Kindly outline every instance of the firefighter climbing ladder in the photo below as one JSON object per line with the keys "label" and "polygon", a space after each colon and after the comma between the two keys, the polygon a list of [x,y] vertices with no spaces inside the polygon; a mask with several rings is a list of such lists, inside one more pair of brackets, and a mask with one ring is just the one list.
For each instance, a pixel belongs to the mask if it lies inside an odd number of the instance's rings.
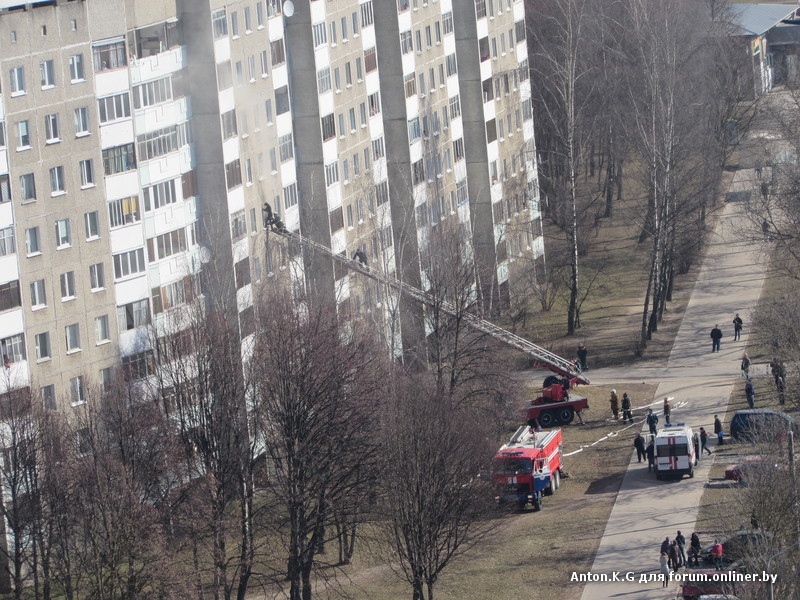
{"label": "firefighter climbing ladder", "polygon": [[[324,254],[348,269],[355,271],[384,284],[424,304],[431,306],[439,305],[443,311],[451,315],[457,315],[456,309],[450,303],[437,300],[434,296],[398,279],[384,274],[356,260],[348,259],[347,256],[335,253],[329,248],[297,233],[291,232],[283,227],[273,227],[272,232],[297,243],[304,247]],[[559,374],[576,378],[579,383],[588,384],[589,380],[581,373],[577,371],[573,363],[545,349],[474,314],[466,313],[462,316],[468,325],[528,354],[537,364]]]}

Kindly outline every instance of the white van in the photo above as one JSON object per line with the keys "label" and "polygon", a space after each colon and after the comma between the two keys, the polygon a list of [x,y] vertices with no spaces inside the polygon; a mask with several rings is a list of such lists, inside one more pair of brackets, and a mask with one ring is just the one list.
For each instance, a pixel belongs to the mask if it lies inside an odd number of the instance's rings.
{"label": "white van", "polygon": [[655,466],[657,479],[674,476],[680,478],[687,473],[691,479],[694,475],[694,466],[699,462],[699,436],[695,434],[691,428],[682,423],[666,426],[659,431],[655,440]]}

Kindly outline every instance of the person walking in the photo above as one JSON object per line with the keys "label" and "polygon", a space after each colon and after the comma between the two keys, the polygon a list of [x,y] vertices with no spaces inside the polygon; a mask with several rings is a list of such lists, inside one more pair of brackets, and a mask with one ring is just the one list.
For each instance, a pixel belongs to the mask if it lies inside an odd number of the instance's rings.
{"label": "person walking", "polygon": [[690,555],[689,566],[691,566],[693,561],[695,566],[699,567],[700,563],[699,559],[702,548],[699,538],[696,532],[691,533],[690,546]]}
{"label": "person walking", "polygon": [[629,397],[627,393],[623,393],[621,404],[623,423],[633,423],[633,418],[631,408],[631,402]]}
{"label": "person walking", "polygon": [[667,554],[669,553],[670,541],[668,535],[663,542],[661,544],[660,553],[663,554]]}
{"label": "person walking", "polygon": [[740,340],[740,337],[743,325],[743,321],[740,317],[738,312],[733,319],[734,331],[734,341]]}
{"label": "person walking", "polygon": [[645,456],[645,440],[641,433],[637,433],[633,445],[637,452],[637,459],[640,464]]}
{"label": "person walking", "polygon": [[752,382],[748,376],[745,386],[745,392],[748,405],[750,409],[754,409],[755,397],[755,389]]}
{"label": "person walking", "polygon": [[668,565],[668,557],[666,553],[662,552],[660,555],[660,569],[662,577],[663,583],[663,587],[668,587],[670,571]]}
{"label": "person walking", "polygon": [[680,530],[678,530],[675,540],[677,544],[678,548],[678,554],[680,559],[681,565],[685,565],[687,563],[687,559],[686,555],[685,548],[686,541]]}
{"label": "person walking", "polygon": [[710,336],[712,340],[712,352],[720,352],[720,341],[723,336],[718,324],[710,331]]}
{"label": "person walking", "polygon": [[663,411],[666,425],[670,425],[670,421],[671,407],[669,400],[670,399],[666,397],[664,398]]}
{"label": "person walking", "polygon": [[709,455],[713,454],[707,446],[708,439],[708,435],[704,428],[700,427],[701,454],[704,449]]}
{"label": "person walking", "polygon": [[655,457],[655,451],[654,440],[651,439],[648,444],[645,452],[647,457],[648,463],[648,472],[655,470],[655,465],[654,461]]}
{"label": "person walking", "polygon": [[744,351],[741,363],[742,376],[748,378],[749,378],[749,369],[751,365],[751,361],[747,353]]}
{"label": "person walking", "polygon": [[614,420],[619,420],[619,399],[616,390],[612,388],[610,398],[610,404],[611,410]]}
{"label": "person walking", "polygon": [[581,344],[578,348],[576,354],[579,361],[581,370],[586,371],[589,369],[588,364],[588,351],[585,345]]}
{"label": "person walking", "polygon": [[723,545],[716,539],[714,543],[710,552],[712,558],[715,566],[715,569],[720,571],[722,570],[723,550]]}
{"label": "person walking", "polygon": [[724,445],[724,436],[723,431],[722,424],[718,416],[716,414],[714,417],[714,432],[718,439],[718,445]]}
{"label": "person walking", "polygon": [[656,428],[658,421],[658,416],[653,412],[652,408],[650,408],[647,416],[646,421],[649,427],[649,433],[656,436],[657,432]]}

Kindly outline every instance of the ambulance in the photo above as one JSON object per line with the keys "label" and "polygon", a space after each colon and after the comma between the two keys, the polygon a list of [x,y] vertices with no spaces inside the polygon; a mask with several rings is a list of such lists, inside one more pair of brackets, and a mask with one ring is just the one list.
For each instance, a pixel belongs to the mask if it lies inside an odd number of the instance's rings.
{"label": "ambulance", "polygon": [[681,478],[686,473],[691,479],[694,475],[694,467],[699,463],[699,435],[694,433],[691,427],[681,423],[666,426],[657,433],[655,440],[655,460],[656,476],[659,480],[672,477]]}

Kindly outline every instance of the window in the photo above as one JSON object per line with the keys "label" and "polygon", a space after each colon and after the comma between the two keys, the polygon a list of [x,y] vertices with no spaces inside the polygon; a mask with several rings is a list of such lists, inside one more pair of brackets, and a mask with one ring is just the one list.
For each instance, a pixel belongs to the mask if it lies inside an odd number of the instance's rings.
{"label": "window", "polygon": [[288,86],[283,86],[275,90],[275,102],[276,114],[280,115],[290,111]]}
{"label": "window", "polygon": [[133,143],[102,150],[104,170],[105,175],[111,175],[132,170],[136,168],[136,157]]}
{"label": "window", "polygon": [[288,134],[278,138],[279,153],[281,163],[288,161],[294,157],[293,150],[293,139],[292,132]]}
{"label": "window", "polygon": [[15,253],[16,251],[14,228],[12,227],[9,227],[0,229],[0,256],[4,256]]}
{"label": "window", "polygon": [[353,81],[352,76],[352,71],[351,64],[352,63],[348,62],[345,65],[345,78],[346,84],[349,88],[351,86]]}
{"label": "window", "polygon": [[32,308],[38,308],[46,306],[46,295],[44,278],[30,283],[30,290],[31,304]]}
{"label": "window", "polygon": [[56,222],[55,227],[57,247],[59,248],[71,245],[71,241],[70,224],[69,219],[62,219],[57,221]]}
{"label": "window", "polygon": [[248,69],[249,79],[252,84],[256,79],[255,56],[251,54],[248,58]]}
{"label": "window", "polygon": [[[123,371],[126,381],[141,379],[147,377],[155,372],[154,365],[153,354],[152,349],[132,355],[122,357],[121,361]],[[167,342],[171,349],[175,346]],[[176,341],[176,336],[171,339]]]}
{"label": "window", "polygon": [[135,274],[144,272],[146,268],[144,257],[144,248],[137,249],[113,255],[114,271],[115,279],[120,279]]}
{"label": "window", "polygon": [[353,31],[353,37],[355,38],[359,37],[359,18],[357,12],[352,12],[351,16]]}
{"label": "window", "polygon": [[11,364],[25,360],[26,356],[24,340],[23,334],[18,334],[0,340],[0,352],[2,352],[4,362]]}
{"label": "window", "polygon": [[397,0],[398,10],[398,11],[402,12],[408,10],[409,6],[409,1],[407,0]]}
{"label": "window", "polygon": [[349,175],[349,163],[347,159],[343,159],[345,160],[342,160],[342,174],[343,180],[345,184],[349,183],[350,176]]}
{"label": "window", "polygon": [[338,166],[338,162],[334,161],[335,162],[325,165],[326,185],[329,187],[338,182],[339,180]]}
{"label": "window", "polygon": [[370,112],[370,116],[374,116],[378,114],[381,110],[380,106],[380,102],[379,91],[369,95],[368,98],[368,103]]}
{"label": "window", "polygon": [[434,27],[435,25],[435,40],[437,45],[441,44],[442,39],[441,26],[440,21],[436,21]]}
{"label": "window", "polygon": [[231,224],[231,236],[234,242],[235,241],[245,236],[247,232],[245,215],[244,210],[239,210],[232,214],[230,218]]}
{"label": "window", "polygon": [[79,166],[81,182],[81,188],[87,188],[95,186],[95,180],[93,166],[93,159],[87,159],[79,162]]}
{"label": "window", "polygon": [[89,266],[90,284],[92,291],[103,290],[105,286],[104,275],[104,267],[103,263],[97,263]]}
{"label": "window", "polygon": [[453,155],[456,162],[464,158],[464,145],[463,138],[459,138],[453,142]]}
{"label": "window", "polygon": [[487,143],[491,143],[497,140],[497,135],[496,120],[492,119],[486,123],[486,129]]}
{"label": "window", "polygon": [[246,32],[252,32],[252,18],[251,11],[250,7],[244,7],[244,16],[245,28]]}
{"label": "window", "polygon": [[30,173],[28,174],[24,174],[20,176],[20,184],[22,195],[22,202],[36,200],[35,181],[34,174]]}
{"label": "window", "polygon": [[80,331],[79,324],[75,323],[65,327],[65,331],[66,347],[67,353],[75,352],[80,350]]}
{"label": "window", "polygon": [[372,0],[368,0],[367,2],[361,4],[360,8],[361,14],[361,26],[362,28],[373,24],[374,20],[373,8],[373,4]]}
{"label": "window", "polygon": [[211,16],[212,18],[212,26],[214,39],[219,39],[228,35],[227,19],[226,14],[226,8],[221,9],[213,12]]}
{"label": "window", "polygon": [[89,134],[89,116],[87,107],[79,107],[74,110],[74,120],[76,137],[80,137]]}
{"label": "window", "polygon": [[416,185],[425,181],[425,173],[424,164],[422,158],[411,165],[412,167],[412,185]]}
{"label": "window", "polygon": [[253,181],[252,164],[250,158],[246,158],[244,166],[245,180],[246,185],[252,185]]}
{"label": "window", "polygon": [[25,87],[24,66],[18,66],[10,69],[10,87],[12,96],[26,94]]}
{"label": "window", "polygon": [[17,126],[19,145],[20,148],[26,148],[30,147],[30,134],[29,125],[27,120],[22,120],[24,121],[17,122]]}
{"label": "window", "polygon": [[93,46],[93,61],[95,73],[113,69],[121,68],[127,66],[127,57],[124,41],[117,41]]}
{"label": "window", "polygon": [[137,136],[137,147],[139,158],[142,161],[156,158],[177,150],[181,147],[187,145],[190,141],[190,130],[188,122],[178,124]]}
{"label": "window", "polygon": [[445,57],[447,77],[457,74],[457,67],[456,54],[454,53],[449,55]]}
{"label": "window", "polygon": [[95,325],[95,329],[96,345],[110,341],[110,333],[108,315],[102,315],[94,319]]}
{"label": "window", "polygon": [[230,13],[230,30],[231,36],[235,38],[239,36],[238,17],[238,12],[234,11]]}
{"label": "window", "polygon": [[44,386],[40,388],[40,393],[43,407],[45,410],[52,411],[56,410],[55,386],[51,383],[50,385]]}
{"label": "window", "polygon": [[267,0],[267,9],[269,17],[274,16],[281,14],[282,8],[283,0]]}
{"label": "window", "polygon": [[11,194],[10,179],[9,175],[5,174],[6,175],[0,175],[0,203],[11,202]]}
{"label": "window", "polygon": [[231,62],[226,60],[225,62],[221,63],[216,66],[217,76],[217,87],[219,91],[231,88],[233,84]]}
{"label": "window", "polygon": [[62,165],[49,169],[50,182],[51,188],[51,196],[60,195],[66,193],[65,186],[64,169]]}
{"label": "window", "polygon": [[364,64],[366,72],[369,73],[377,69],[377,61],[376,50],[374,47],[364,51]]}
{"label": "window", "polygon": [[76,83],[85,80],[85,71],[83,58],[83,54],[77,54],[69,57],[69,67],[71,82]]}
{"label": "window", "polygon": [[317,72],[318,93],[323,94],[331,89],[331,75],[329,67],[325,67]]}
{"label": "window", "polygon": [[[85,402],[86,395],[85,390],[83,376],[77,376],[70,379],[70,395],[72,404],[75,405]],[[88,453],[91,447],[90,442],[90,435],[88,427],[76,432],[76,439],[78,454],[83,455]]]}
{"label": "window", "polygon": [[426,46],[429,50],[430,49],[432,45],[432,32],[430,27],[429,25],[425,27],[425,34]]}
{"label": "window", "polygon": [[413,33],[415,33],[416,49],[418,53],[421,53],[422,49],[422,41],[421,30],[417,30]]}
{"label": "window", "polygon": [[240,160],[237,159],[225,165],[226,184],[228,190],[234,189],[242,184],[242,178]]}
{"label": "window", "polygon": [[171,308],[183,304],[194,297],[194,281],[190,276],[183,279],[152,289],[153,313],[158,314]]}
{"label": "window", "polygon": [[449,104],[450,118],[454,119],[461,115],[460,98],[459,94],[449,98]]}
{"label": "window", "polygon": [[412,142],[420,138],[421,134],[420,121],[418,116],[408,121],[408,133],[409,141]]}
{"label": "window", "polygon": [[313,32],[314,44],[315,48],[327,43],[327,29],[325,21],[313,24]]}
{"label": "window", "polygon": [[404,81],[405,97],[408,98],[416,95],[417,90],[416,81],[416,77],[414,73],[410,73],[404,77]]}
{"label": "window", "polygon": [[221,119],[223,139],[226,140],[236,136],[238,132],[237,127],[235,108],[231,110],[226,112],[221,115]]}
{"label": "window", "polygon": [[355,108],[350,108],[348,112],[349,116],[350,126],[351,133],[354,133],[356,130],[356,125],[357,127]]}
{"label": "window", "polygon": [[104,98],[100,98],[97,102],[97,107],[100,114],[100,123],[106,123],[131,116],[131,108],[130,99],[127,92],[122,94],[118,94]]}
{"label": "window", "polygon": [[98,211],[93,211],[84,214],[84,218],[87,240],[93,239],[99,237],[99,215]]}
{"label": "window", "polygon": [[[187,247],[186,231],[182,228],[155,237],[147,239],[147,243],[149,262],[153,262],[163,259],[181,252],[186,251]],[[241,228],[246,234],[246,225],[244,221],[244,215],[242,210]]]}
{"label": "window", "polygon": [[42,89],[50,88],[55,86],[55,77],[54,60],[48,60],[40,62],[40,67],[41,85]]}
{"label": "window", "polygon": [[143,188],[144,210],[147,212],[177,202],[176,185],[176,180],[174,179]]}
{"label": "window", "polygon": [[39,227],[33,227],[26,230],[25,234],[26,248],[26,254],[29,256],[40,253],[41,251],[39,232]]}
{"label": "window", "polygon": [[261,77],[265,78],[269,76],[268,55],[266,50],[262,50],[260,53],[260,65]]}
{"label": "window", "polygon": [[274,67],[285,63],[285,51],[283,38],[278,40],[270,43],[271,58],[272,66]]}
{"label": "window", "polygon": [[355,60],[356,68],[356,72],[357,82],[361,82],[363,77],[362,68],[362,61],[361,57],[357,57]]}
{"label": "window", "polygon": [[73,271],[69,271],[61,274],[60,279],[61,296],[63,301],[75,298],[76,294],[75,280]]}
{"label": "window", "polygon": [[385,150],[383,137],[381,137],[372,141],[372,145],[373,157],[375,161],[385,156]]}
{"label": "window", "polygon": [[342,17],[341,20],[341,28],[342,40],[347,42],[348,38],[348,22],[346,17]]}
{"label": "window", "polygon": [[385,204],[389,198],[388,181],[383,181],[376,185],[375,193],[376,191],[376,201],[378,206]]}
{"label": "window", "polygon": [[411,31],[400,31],[400,50],[403,54],[407,54],[414,51],[414,42],[411,36]]}
{"label": "window", "polygon": [[343,213],[341,206],[331,211],[329,216],[330,220],[330,224],[331,232],[333,233],[340,230],[344,228]]}
{"label": "window", "polygon": [[165,77],[160,79],[139,85],[133,86],[133,97],[134,107],[137,109],[162,103],[173,99],[173,89],[171,77]]}
{"label": "window", "polygon": [[139,209],[139,200],[137,196],[133,196],[125,198],[109,201],[108,206],[110,225],[111,228],[118,227],[141,221],[141,215]]}
{"label": "window", "polygon": [[339,92],[341,91],[341,81],[340,70],[338,67],[334,69],[334,82],[336,91]]}
{"label": "window", "polygon": [[336,134],[334,115],[332,113],[321,118],[321,125],[322,131],[323,141],[326,141],[330,139],[335,138]]}
{"label": "window", "polygon": [[517,43],[519,43],[526,39],[526,29],[525,22],[526,21],[522,20],[515,23],[515,30]]}
{"label": "window", "polygon": [[259,29],[264,27],[265,21],[264,11],[264,7],[263,2],[260,0],[256,3],[257,25]]}
{"label": "window", "polygon": [[238,290],[251,282],[251,276],[250,271],[249,258],[246,257],[234,264],[234,269],[235,283]]}
{"label": "window", "polygon": [[117,307],[118,327],[119,331],[127,331],[139,327],[148,325],[151,322],[149,304],[147,299],[136,301]]}
{"label": "window", "polygon": [[298,204],[298,195],[296,182],[289,185],[283,188],[283,195],[284,205],[285,211],[292,207]]}

